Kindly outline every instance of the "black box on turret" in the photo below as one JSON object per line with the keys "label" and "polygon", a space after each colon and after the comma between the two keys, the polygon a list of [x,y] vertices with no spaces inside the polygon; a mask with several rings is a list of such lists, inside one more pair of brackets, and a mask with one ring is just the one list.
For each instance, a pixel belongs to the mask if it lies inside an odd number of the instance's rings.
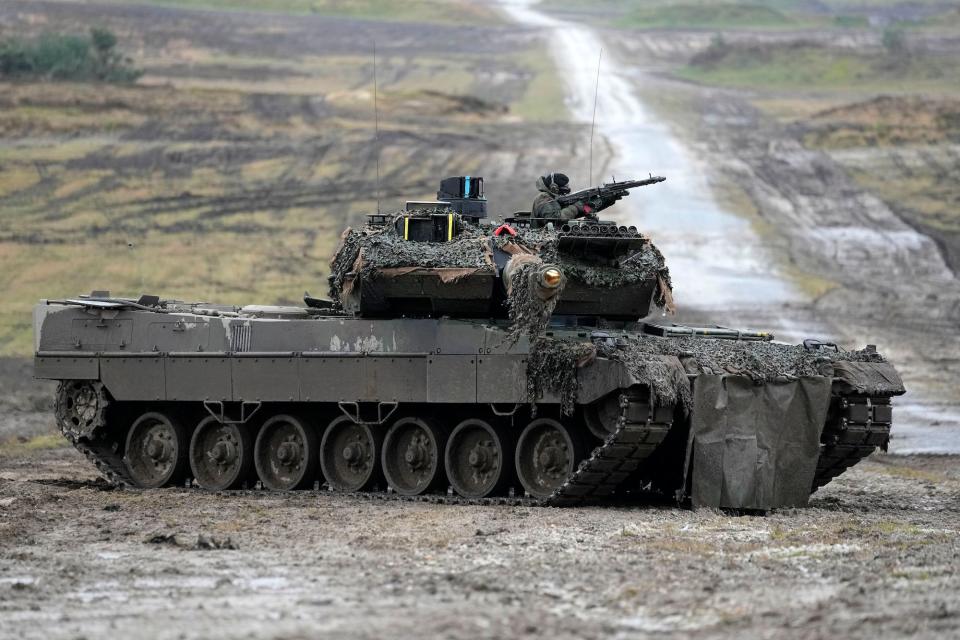
{"label": "black box on turret", "polygon": [[483,193],[483,178],[475,176],[457,176],[445,178],[441,182],[440,189],[437,193],[438,200],[449,204],[451,208],[462,216],[475,222],[487,216],[486,203]]}

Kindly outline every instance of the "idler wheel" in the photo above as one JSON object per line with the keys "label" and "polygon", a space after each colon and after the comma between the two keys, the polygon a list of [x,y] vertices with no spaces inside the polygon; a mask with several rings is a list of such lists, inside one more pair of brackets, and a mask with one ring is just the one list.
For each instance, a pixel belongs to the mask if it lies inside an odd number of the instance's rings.
{"label": "idler wheel", "polygon": [[83,380],[69,380],[60,382],[57,389],[55,403],[55,414],[58,425],[64,435],[74,441],[80,438],[90,437],[96,429],[106,424],[105,413],[109,401],[102,383]]}
{"label": "idler wheel", "polygon": [[125,448],[124,462],[129,476],[135,486],[143,488],[155,488],[180,482],[185,478],[188,466],[188,439],[186,430],[180,422],[169,416],[156,412],[150,412],[142,415],[134,422],[128,433]]}
{"label": "idler wheel", "polygon": [[621,412],[618,393],[613,393],[589,405],[584,408],[584,418],[589,431],[597,438],[603,441],[616,431]]}
{"label": "idler wheel", "polygon": [[253,464],[254,443],[250,429],[244,425],[234,424],[223,424],[211,416],[207,416],[196,428],[190,441],[189,458],[191,471],[197,483],[205,489],[216,491],[240,488],[245,480],[249,479]]}
{"label": "idler wheel", "polygon": [[380,461],[383,438],[381,434],[373,430],[369,424],[356,423],[346,416],[340,416],[332,421],[325,430],[321,445],[320,461],[323,474],[332,488],[338,491],[359,491],[372,488],[381,478]]}
{"label": "idler wheel", "polygon": [[272,417],[265,422],[257,435],[254,452],[254,459],[257,473],[264,486],[272,490],[285,491],[312,487],[317,474],[317,436],[314,430],[300,418],[292,415],[281,414]]}
{"label": "idler wheel", "polygon": [[553,419],[543,418],[532,421],[521,433],[516,448],[515,461],[518,477],[527,493],[538,498],[547,498],[555,492],[574,471],[579,461],[583,458],[582,447],[576,434],[571,433],[565,426]]}
{"label": "idler wheel", "polygon": [[451,434],[446,447],[445,456],[445,464],[448,478],[451,485],[458,494],[467,498],[482,498],[497,494],[505,488],[512,474],[512,460],[505,452],[504,440],[501,434],[487,422],[477,419],[468,419],[457,425]]}
{"label": "idler wheel", "polygon": [[383,472],[387,482],[400,495],[419,495],[436,486],[442,482],[444,474],[441,456],[445,442],[444,434],[435,426],[419,418],[408,417],[399,419],[389,430],[384,439],[382,455]]}

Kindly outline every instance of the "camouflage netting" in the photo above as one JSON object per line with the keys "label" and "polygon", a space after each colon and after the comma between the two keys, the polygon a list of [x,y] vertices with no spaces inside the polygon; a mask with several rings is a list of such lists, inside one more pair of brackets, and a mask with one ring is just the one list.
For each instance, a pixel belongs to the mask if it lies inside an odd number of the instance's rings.
{"label": "camouflage netting", "polygon": [[463,222],[461,231],[452,241],[439,243],[405,241],[395,232],[393,222],[404,215],[424,216],[446,210],[422,210],[411,214],[397,213],[389,225],[366,225],[358,230],[347,228],[342,234],[340,243],[331,261],[331,271],[329,295],[333,301],[340,302],[346,276],[351,272],[356,272],[358,279],[373,277],[375,269],[409,266],[461,268],[480,268],[491,265],[488,235],[475,225]]}
{"label": "camouflage netting", "polygon": [[618,266],[604,266],[561,253],[557,249],[558,242],[556,233],[539,230],[528,230],[520,229],[516,238],[501,236],[493,240],[501,246],[505,243],[513,241],[533,249],[544,262],[559,265],[569,279],[580,281],[590,286],[605,288],[612,288],[653,279],[657,279],[659,285],[655,301],[657,307],[664,308],[672,307],[672,285],[668,269],[662,254],[656,246],[649,242],[645,243],[637,252],[630,256],[625,256]]}
{"label": "camouflage netting", "polygon": [[563,285],[558,286],[555,294],[545,301],[537,292],[537,283],[543,263],[535,256],[515,256],[513,260],[532,258],[521,265],[512,276],[508,292],[507,304],[509,317],[511,323],[506,342],[513,345],[525,334],[532,340],[543,334],[554,310],[561,297]]}
{"label": "camouflage netting", "polygon": [[746,376],[756,384],[793,379],[808,376],[833,375],[832,366],[834,362],[886,362],[880,354],[863,350],[834,352],[825,350],[808,351],[801,345],[699,338],[664,338],[652,336],[641,336],[628,340],[619,340],[616,345],[601,343],[595,347],[588,343],[542,337],[532,349],[528,369],[529,398],[537,398],[542,391],[548,390],[560,395],[565,413],[572,411],[577,395],[576,369],[583,365],[586,351],[623,363],[634,378],[650,386],[659,404],[680,404],[688,411],[692,406],[692,395],[689,379],[665,363],[661,356],[677,356],[689,373],[725,374]]}
{"label": "camouflage netting", "polygon": [[537,399],[541,398],[545,391],[555,392],[560,399],[562,412],[567,416],[573,412],[578,392],[577,369],[589,362],[596,356],[596,350],[593,344],[577,340],[560,339],[541,337],[531,341],[530,352],[527,365],[527,394],[531,401],[531,409],[535,413]]}
{"label": "camouflage netting", "polygon": [[[405,241],[396,234],[392,223],[345,230],[331,263],[329,296],[336,302],[340,303],[347,273],[354,271],[359,279],[373,276],[376,269],[410,266],[465,268],[490,266],[492,247],[511,249],[508,253],[524,252],[539,256],[543,262],[560,266],[568,280],[576,280],[593,287],[612,288],[654,279],[658,284],[654,302],[658,307],[672,310],[672,291],[670,277],[663,256],[653,244],[647,243],[632,256],[625,256],[622,265],[604,266],[557,252],[557,238],[555,232],[518,229],[516,235],[491,236],[492,232],[460,219],[460,231],[452,241],[434,243]],[[411,213],[399,212],[393,219],[406,215],[427,215],[440,211],[425,210]],[[538,314],[524,312],[519,315],[528,320]],[[539,299],[530,301],[535,305]]]}

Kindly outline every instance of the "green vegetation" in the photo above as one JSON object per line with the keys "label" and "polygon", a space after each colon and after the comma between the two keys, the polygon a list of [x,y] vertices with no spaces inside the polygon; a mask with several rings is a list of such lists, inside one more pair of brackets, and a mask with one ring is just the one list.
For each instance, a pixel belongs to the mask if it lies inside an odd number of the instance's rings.
{"label": "green vegetation", "polygon": [[888,90],[927,89],[936,90],[960,84],[960,69],[951,58],[921,53],[908,53],[898,31],[891,31],[885,41],[885,55],[836,49],[802,41],[777,44],[731,44],[718,35],[709,47],[692,58],[690,64],[676,73],[682,78],[705,84],[758,88],[849,89],[854,88]]}
{"label": "green vegetation", "polygon": [[461,0],[447,1],[439,0],[322,0],[110,0],[118,3],[155,5],[202,9],[275,12],[279,13],[312,14],[363,19],[471,24],[478,22],[496,22],[500,19],[494,10],[484,6],[480,6]]}
{"label": "green vegetation", "polygon": [[30,79],[37,78],[57,80],[88,81],[92,80],[119,83],[134,82],[143,73],[131,66],[132,61],[116,50],[117,38],[111,31],[101,28],[92,28],[88,36],[48,33],[29,41],[11,38],[0,42],[0,78]]}
{"label": "green vegetation", "polygon": [[0,456],[13,457],[21,456],[28,453],[45,450],[61,448],[69,445],[64,437],[58,433],[50,433],[36,436],[32,438],[19,438],[7,440],[0,442]]}
{"label": "green vegetation", "polygon": [[624,27],[645,28],[705,28],[776,27],[792,26],[794,21],[776,9],[754,4],[712,4],[708,7],[696,4],[677,4],[658,8],[647,6],[631,9],[623,18],[617,20],[617,24]]}
{"label": "green vegetation", "polygon": [[513,112],[526,120],[534,122],[554,122],[562,120],[566,117],[565,94],[565,87],[550,56],[544,51],[536,49],[515,56],[518,64],[532,75],[532,79],[526,86],[522,96],[513,108]]}
{"label": "green vegetation", "polygon": [[960,10],[941,0],[824,0],[814,3],[791,0],[724,0],[720,2],[713,0],[542,0],[556,11],[569,11],[596,23],[614,27],[648,29],[697,29],[710,28],[730,30],[747,29],[870,29],[873,18],[897,28],[914,29],[943,29],[960,27]]}

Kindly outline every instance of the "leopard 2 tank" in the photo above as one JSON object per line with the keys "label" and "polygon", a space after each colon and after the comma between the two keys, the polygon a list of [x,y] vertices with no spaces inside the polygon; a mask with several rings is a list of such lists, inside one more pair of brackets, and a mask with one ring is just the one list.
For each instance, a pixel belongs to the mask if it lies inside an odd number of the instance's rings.
{"label": "leopard 2 tank", "polygon": [[436,202],[409,204],[407,211],[374,215],[359,229],[347,229],[331,262],[328,300],[305,295],[303,306],[238,306],[182,302],[155,296],[115,297],[104,291],[69,299],[42,301],[35,309],[35,376],[59,381],[54,412],[62,433],[114,483],[145,488],[191,484],[215,491],[257,485],[278,491],[318,488],[377,496],[464,501],[516,501],[555,506],[633,499],[654,490],[690,504],[750,510],[805,505],[812,492],[889,440],[892,397],[904,392],[897,371],[871,347],[851,352],[812,340],[802,345],[780,344],[767,333],[678,325],[661,320],[673,304],[670,275],[661,252],[639,230],[588,217],[564,222],[519,215],[488,225],[481,177],[444,179]]}

